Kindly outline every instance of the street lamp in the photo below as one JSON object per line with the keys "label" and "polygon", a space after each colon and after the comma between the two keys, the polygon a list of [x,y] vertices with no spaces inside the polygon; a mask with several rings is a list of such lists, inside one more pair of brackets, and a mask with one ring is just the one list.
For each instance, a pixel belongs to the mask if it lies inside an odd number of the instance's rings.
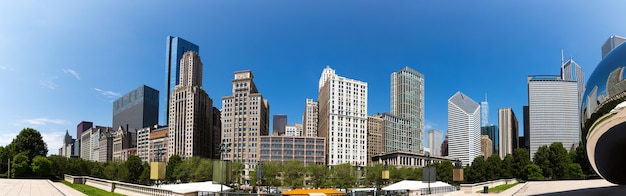
{"label": "street lamp", "polygon": [[222,191],[223,193],[223,184],[227,182],[225,181],[230,181],[230,178],[226,177],[229,176],[227,172],[232,172],[230,171],[226,171],[229,169],[225,169],[224,166],[228,167],[228,164],[224,162],[224,155],[225,153],[229,153],[231,151],[230,149],[231,143],[221,143],[219,146],[220,155],[222,160],[220,161],[223,162],[219,165],[223,168],[219,168],[219,171],[220,169],[222,176],[221,174],[220,185],[220,195]]}

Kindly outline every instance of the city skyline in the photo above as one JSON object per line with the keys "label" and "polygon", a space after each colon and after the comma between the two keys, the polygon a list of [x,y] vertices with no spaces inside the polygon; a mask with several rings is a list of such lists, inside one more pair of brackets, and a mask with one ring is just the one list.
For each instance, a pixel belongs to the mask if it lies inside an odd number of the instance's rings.
{"label": "city skyline", "polygon": [[[0,7],[0,91],[16,93],[15,96],[3,96],[0,101],[8,104],[0,114],[0,145],[7,145],[23,127],[33,127],[41,132],[52,155],[60,147],[66,130],[76,139],[74,128],[80,121],[90,121],[95,125],[112,126],[112,101],[141,85],[150,86],[165,94],[164,41],[167,36],[181,37],[199,46],[205,67],[203,85],[210,97],[216,99],[230,94],[232,72],[240,70],[253,70],[259,90],[273,103],[270,115],[285,114],[292,117],[288,124],[299,122],[304,110],[302,100],[318,97],[315,86],[324,67],[329,65],[343,76],[368,83],[368,115],[389,111],[389,74],[407,65],[425,76],[424,130],[447,130],[446,99],[459,90],[471,97],[482,97],[485,93],[489,94],[490,113],[495,114],[498,108],[511,107],[515,111],[522,111],[522,106],[527,104],[526,76],[538,74],[558,74],[562,49],[582,67],[587,77],[601,59],[600,47],[610,35],[626,35],[626,28],[618,24],[623,15],[616,4],[546,2],[538,6],[531,4],[476,3],[460,2],[451,6],[443,2],[371,2],[356,6],[350,3],[273,1],[240,3],[212,2],[188,5],[130,2],[124,6],[112,2],[37,4],[18,2]],[[468,6],[487,7],[482,12],[464,8]],[[489,122],[497,122],[497,115],[490,115]],[[580,10],[576,15],[567,14],[572,10]],[[166,118],[160,110],[159,120]],[[141,7],[142,13],[134,12]]]}

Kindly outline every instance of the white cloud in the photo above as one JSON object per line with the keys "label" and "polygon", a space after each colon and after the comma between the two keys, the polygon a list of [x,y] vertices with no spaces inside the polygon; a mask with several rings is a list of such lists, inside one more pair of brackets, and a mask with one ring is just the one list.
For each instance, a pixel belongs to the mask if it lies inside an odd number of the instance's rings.
{"label": "white cloud", "polygon": [[114,99],[112,98],[117,98],[121,96],[121,94],[116,92],[104,90],[98,88],[94,88],[94,90],[95,90],[100,94],[109,98]]}
{"label": "white cloud", "polygon": [[59,131],[55,132],[51,132],[45,133],[47,132],[41,132],[41,134],[42,138],[47,145],[48,151],[48,155],[53,154],[58,154],[58,149],[62,146],[64,141],[65,131]]}
{"label": "white cloud", "polygon": [[80,76],[79,75],[75,70],[69,69],[65,69],[62,71],[66,74],[72,75],[73,76],[78,80],[80,80]]}
{"label": "white cloud", "polygon": [[7,132],[0,134],[0,146],[5,146],[12,142],[12,141],[17,135],[17,133],[8,133],[8,130]]}
{"label": "white cloud", "polygon": [[54,82],[51,80],[42,80],[40,81],[40,85],[41,85],[48,88],[52,90],[56,89],[56,88],[58,85]]}
{"label": "white cloud", "polygon": [[0,65],[0,70],[5,70],[8,68],[6,66]]}
{"label": "white cloud", "polygon": [[27,119],[22,121],[24,122],[31,125],[46,125],[47,123],[56,124],[69,124],[69,122],[65,120],[59,119],[38,118],[34,119]]}

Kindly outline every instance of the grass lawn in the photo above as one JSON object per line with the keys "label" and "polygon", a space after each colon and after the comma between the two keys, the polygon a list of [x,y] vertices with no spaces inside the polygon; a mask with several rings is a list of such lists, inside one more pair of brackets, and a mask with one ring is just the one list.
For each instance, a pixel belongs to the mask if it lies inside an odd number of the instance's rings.
{"label": "grass lawn", "polygon": [[123,196],[125,195],[110,192],[102,190],[101,189],[86,185],[82,184],[73,184],[63,180],[62,183],[78,191],[90,196]]}
{"label": "grass lawn", "polygon": [[498,193],[506,190],[520,183],[518,182],[511,184],[505,184],[494,187],[493,188],[489,188],[489,193]]}

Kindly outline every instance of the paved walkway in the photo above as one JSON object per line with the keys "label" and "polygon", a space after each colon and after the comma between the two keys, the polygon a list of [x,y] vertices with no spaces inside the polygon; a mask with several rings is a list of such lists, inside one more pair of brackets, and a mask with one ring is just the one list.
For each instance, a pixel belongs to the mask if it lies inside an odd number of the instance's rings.
{"label": "paved walkway", "polygon": [[51,182],[50,180],[30,179],[0,179],[0,195],[21,196],[28,196],[32,195],[41,196],[83,196],[86,195],[73,189],[59,182]]}
{"label": "paved walkway", "polygon": [[518,196],[533,195],[556,196],[583,195],[626,195],[626,186],[617,186],[603,179],[596,180],[575,180],[553,181],[537,181],[521,183],[502,192],[498,193],[483,194],[481,193],[465,193],[460,191],[444,194],[446,196],[477,196],[481,195],[483,196],[487,195],[492,196],[512,196],[510,195]]}

